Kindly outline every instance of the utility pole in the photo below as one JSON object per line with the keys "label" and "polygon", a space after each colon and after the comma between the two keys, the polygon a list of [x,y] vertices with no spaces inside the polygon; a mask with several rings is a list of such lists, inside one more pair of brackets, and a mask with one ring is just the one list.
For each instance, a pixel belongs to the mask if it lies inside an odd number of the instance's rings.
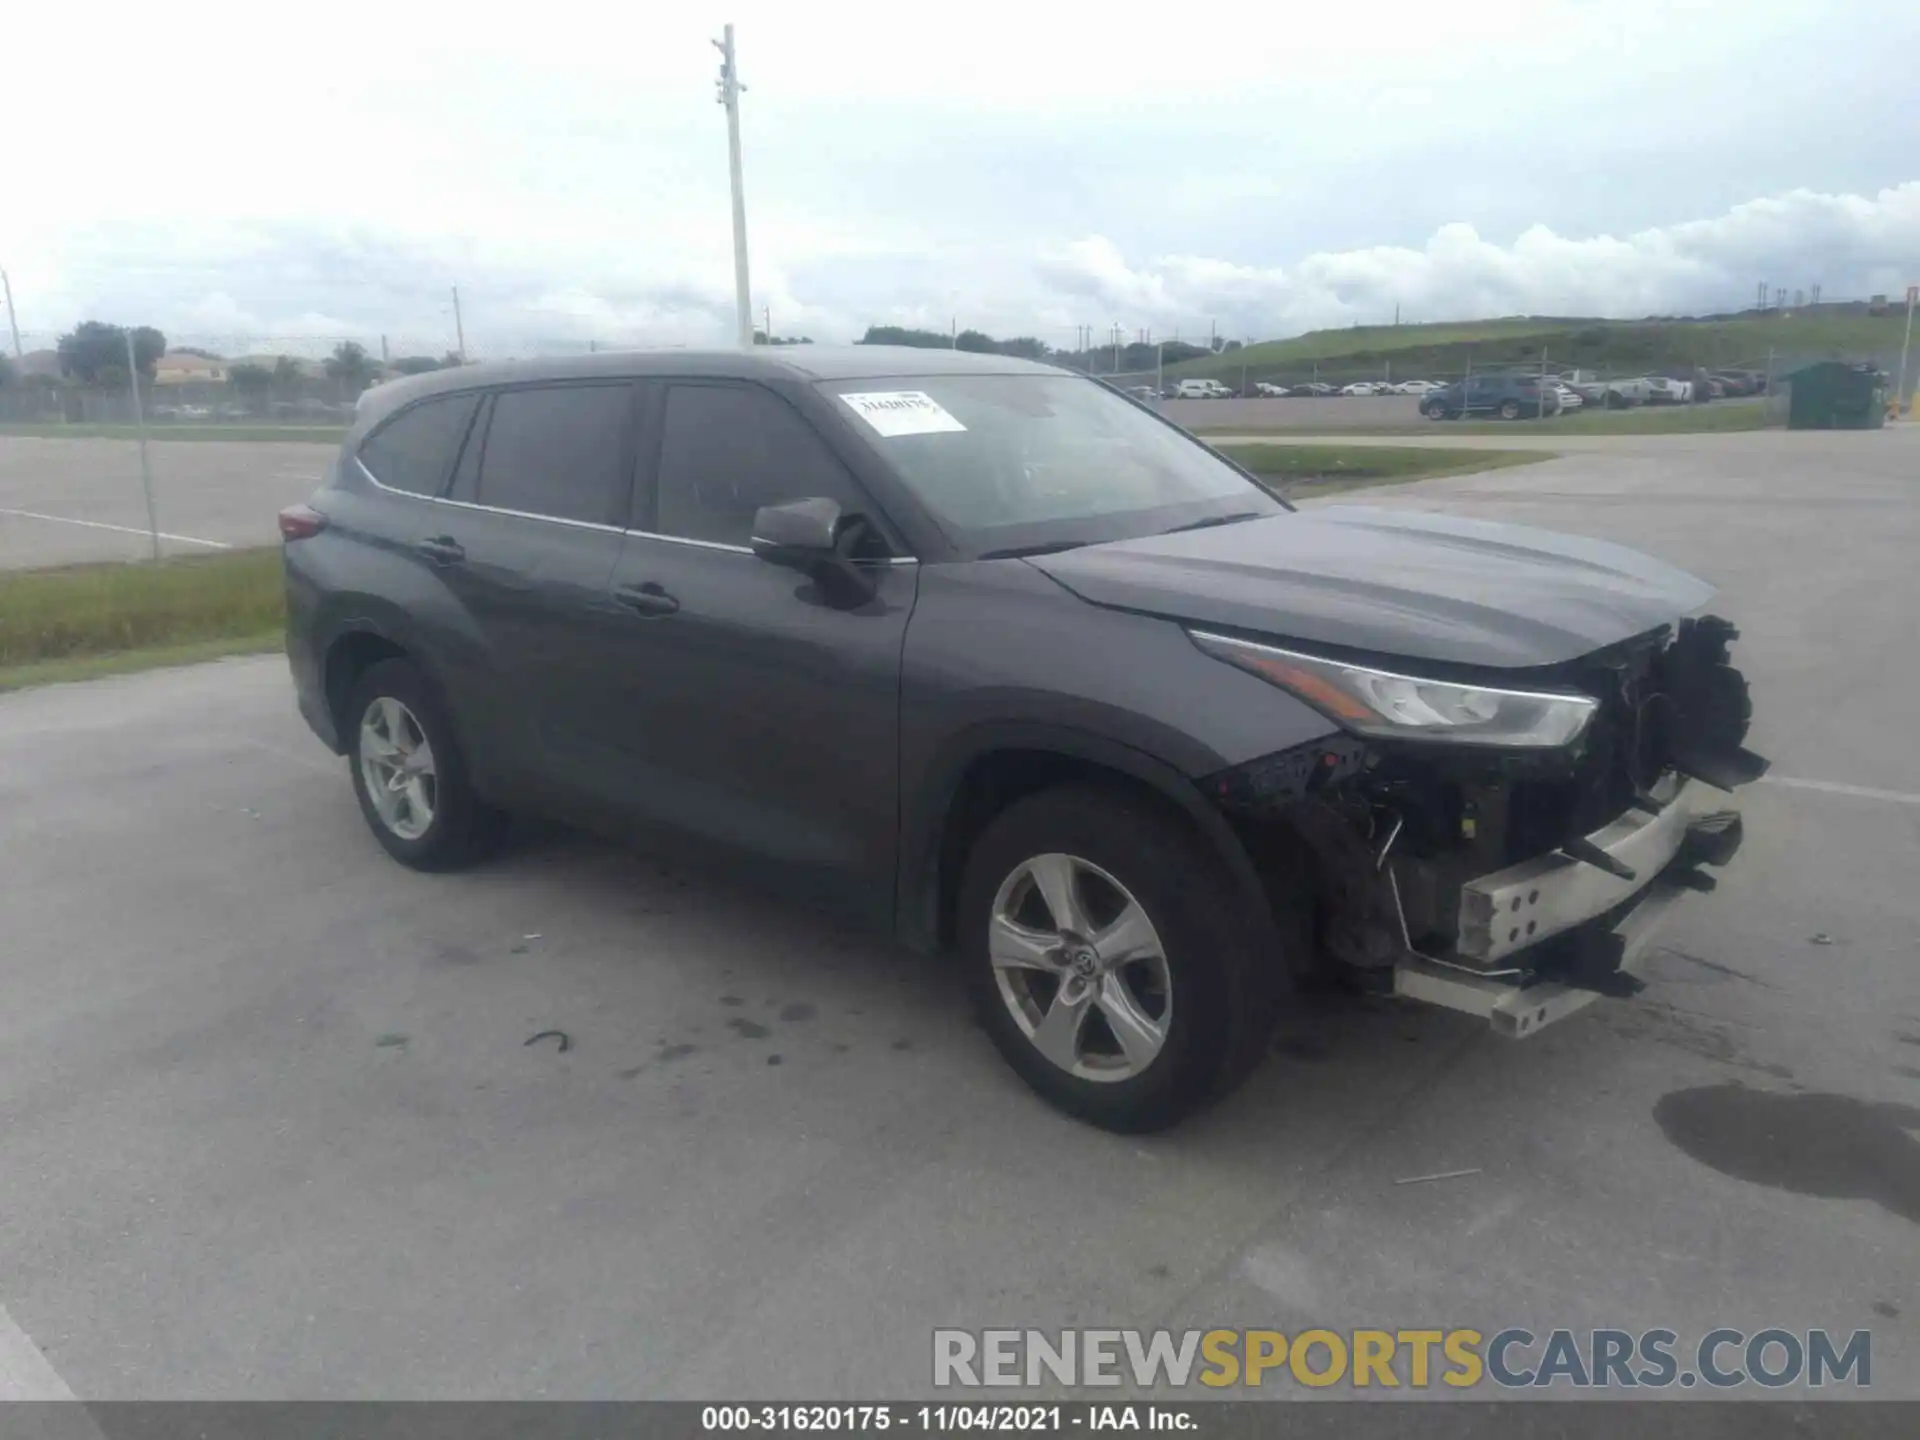
{"label": "utility pole", "polygon": [[767,343],[770,347],[773,342],[773,334],[770,315],[770,304],[763,307],[764,332]]}
{"label": "utility pole", "polygon": [[748,259],[739,114],[739,96],[747,88],[739,82],[733,24],[727,23],[723,30],[723,39],[712,42],[723,56],[718,86],[718,100],[726,110],[728,126],[738,341],[744,349],[752,346]]}
{"label": "utility pole", "polygon": [[1545,401],[1547,381],[1547,349],[1543,347],[1540,365],[1538,413],[1537,418],[1545,419]]}
{"label": "utility pole", "polygon": [[0,290],[4,290],[5,302],[7,307],[14,353],[16,359],[23,358],[20,334],[10,288],[10,281],[4,269],[0,269]]}
{"label": "utility pole", "polygon": [[1163,391],[1164,369],[1164,340],[1156,348],[1156,382],[1155,387],[1156,393]]}
{"label": "utility pole", "polygon": [[381,356],[383,366],[390,362],[389,344],[387,335],[383,333],[380,338]]}
{"label": "utility pole", "polygon": [[464,366],[467,359],[459,295],[457,286],[452,286],[451,291],[453,311],[456,327],[456,353]]}

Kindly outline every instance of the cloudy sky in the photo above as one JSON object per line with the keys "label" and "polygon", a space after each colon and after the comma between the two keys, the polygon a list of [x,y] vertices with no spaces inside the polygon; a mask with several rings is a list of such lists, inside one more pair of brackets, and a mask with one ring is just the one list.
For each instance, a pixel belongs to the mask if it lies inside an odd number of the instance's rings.
{"label": "cloudy sky", "polygon": [[76,20],[28,6],[8,21],[0,248],[30,338],[90,317],[159,324],[174,337],[232,348],[286,336],[389,335],[399,352],[452,346],[451,285],[460,287],[469,348],[482,356],[603,343],[702,343],[731,335],[733,307],[725,132],[709,38],[729,19],[739,28],[754,302],[781,332],[851,340],[870,323],[970,326],[1071,344],[1078,325],[1268,338],[1332,324],[1528,312],[1634,315],[1741,307],[1760,281],[1852,297],[1920,282],[1920,7],[1881,0],[1606,3],[1368,3],[904,5],[805,3],[468,4],[170,5],[103,0]]}

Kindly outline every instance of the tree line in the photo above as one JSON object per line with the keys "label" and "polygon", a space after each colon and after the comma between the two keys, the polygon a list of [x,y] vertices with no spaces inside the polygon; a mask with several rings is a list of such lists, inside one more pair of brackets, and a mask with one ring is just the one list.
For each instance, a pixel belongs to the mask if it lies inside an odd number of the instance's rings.
{"label": "tree line", "polygon": [[1130,371],[1151,370],[1161,361],[1169,365],[1218,353],[1228,353],[1242,348],[1239,340],[1222,341],[1216,349],[1181,341],[1122,343],[1116,353],[1113,345],[1094,345],[1088,350],[1058,349],[1033,336],[1019,336],[1001,340],[971,328],[954,333],[887,325],[869,326],[858,344],[948,349],[1000,355],[1032,360],[1047,360],[1073,368]]}
{"label": "tree line", "polygon": [[[59,337],[55,348],[64,381],[113,389],[128,384],[128,350],[130,337],[134,367],[143,380],[153,381],[156,362],[168,353],[192,355],[214,362],[224,358],[212,350],[184,346],[170,351],[165,334],[154,326],[124,326],[89,319]],[[461,357],[450,351],[438,358],[426,355],[399,356],[382,363],[357,341],[341,341],[320,364],[324,374],[353,396],[368,388],[386,373],[410,375],[462,365]],[[256,395],[291,393],[312,376],[306,365],[283,354],[269,363],[242,360],[227,367],[227,381],[239,392]],[[17,366],[0,356],[0,385],[17,381]]]}

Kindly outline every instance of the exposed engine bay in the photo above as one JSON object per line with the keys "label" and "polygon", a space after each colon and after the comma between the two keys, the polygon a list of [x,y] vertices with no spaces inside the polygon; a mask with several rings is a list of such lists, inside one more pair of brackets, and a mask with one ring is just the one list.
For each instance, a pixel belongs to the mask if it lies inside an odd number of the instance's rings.
{"label": "exposed engine bay", "polygon": [[[1258,857],[1312,872],[1318,957],[1340,978],[1369,990],[1415,993],[1409,975],[1443,993],[1419,997],[1478,1012],[1518,1011],[1514,997],[1546,984],[1605,994],[1628,994],[1639,985],[1624,969],[1628,916],[1682,890],[1711,890],[1716,881],[1700,867],[1723,865],[1740,845],[1740,820],[1726,793],[1763,775],[1768,763],[1744,747],[1752,711],[1747,681],[1729,659],[1735,626],[1709,615],[1685,619],[1559,666],[1502,674],[1501,682],[1585,694],[1598,706],[1579,739],[1558,749],[1515,749],[1341,736],[1272,755],[1210,778],[1206,786]],[[1446,997],[1466,985],[1470,1004]]]}

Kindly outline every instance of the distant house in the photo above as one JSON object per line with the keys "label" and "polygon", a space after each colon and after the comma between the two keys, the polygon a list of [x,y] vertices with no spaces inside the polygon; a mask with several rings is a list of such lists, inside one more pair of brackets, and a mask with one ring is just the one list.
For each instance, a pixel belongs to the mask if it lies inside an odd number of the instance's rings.
{"label": "distant house", "polygon": [[154,385],[160,386],[196,383],[222,383],[227,379],[228,362],[180,352],[168,352],[154,362]]}
{"label": "distant house", "polygon": [[275,370],[281,359],[290,360],[302,378],[320,378],[325,374],[324,365],[320,362],[301,358],[268,353],[264,354],[254,354],[238,357],[225,363],[230,367],[244,364],[261,368],[270,372]]}

